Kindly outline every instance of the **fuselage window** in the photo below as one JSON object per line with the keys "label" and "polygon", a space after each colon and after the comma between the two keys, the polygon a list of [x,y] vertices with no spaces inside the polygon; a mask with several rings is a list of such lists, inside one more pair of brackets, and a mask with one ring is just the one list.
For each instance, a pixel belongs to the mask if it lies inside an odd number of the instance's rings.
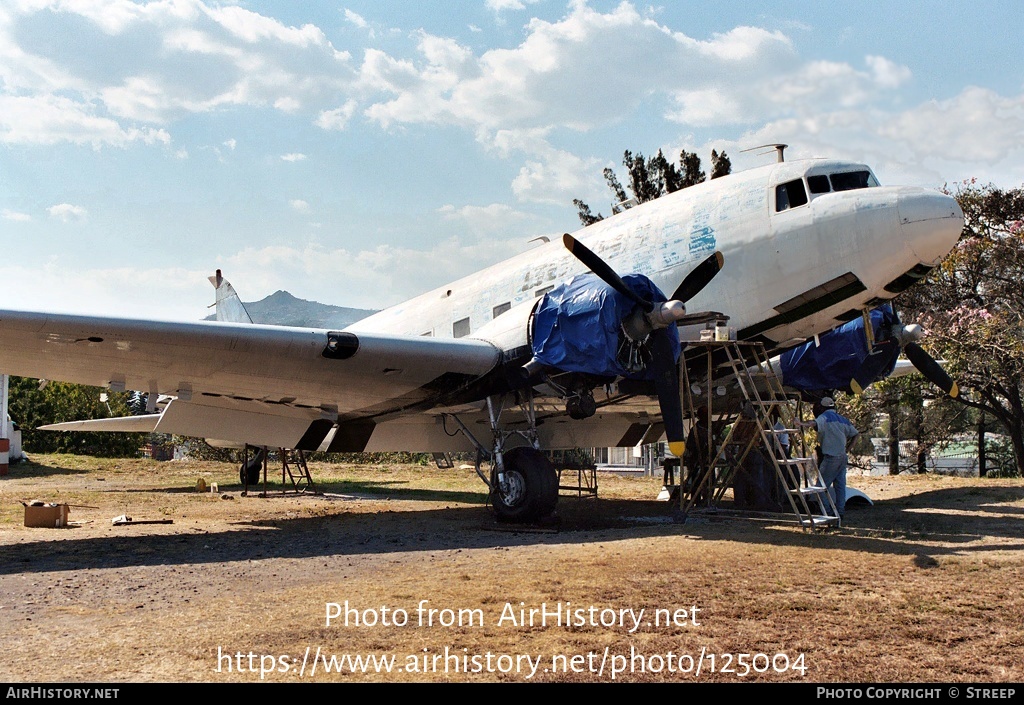
{"label": "fuselage window", "polygon": [[866,188],[880,185],[867,170],[833,174],[831,176],[832,189],[835,191],[842,191]]}
{"label": "fuselage window", "polygon": [[804,205],[808,203],[808,198],[802,178],[777,186],[776,191],[776,211],[779,212]]}
{"label": "fuselage window", "polygon": [[420,334],[421,337],[433,337],[434,333],[433,329],[427,331]]}
{"label": "fuselage window", "polygon": [[535,295],[537,297],[543,296],[545,294],[553,290],[554,286],[550,285],[536,290]]}
{"label": "fuselage window", "polygon": [[813,176],[808,176],[807,181],[809,189],[812,194],[820,194],[830,192],[831,188],[829,182],[828,176],[824,175],[815,175]]}
{"label": "fuselage window", "polygon": [[493,306],[492,313],[492,319],[496,318],[502,314],[510,310],[511,306],[511,302],[507,302],[494,307]]}
{"label": "fuselage window", "polygon": [[453,337],[460,338],[469,335],[470,331],[470,318],[467,317],[454,322],[453,325]]}

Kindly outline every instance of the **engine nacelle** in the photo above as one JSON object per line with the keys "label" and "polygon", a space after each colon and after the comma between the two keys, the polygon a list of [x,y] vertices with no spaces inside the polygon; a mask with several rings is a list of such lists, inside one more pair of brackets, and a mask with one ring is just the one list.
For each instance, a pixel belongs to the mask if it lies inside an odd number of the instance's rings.
{"label": "engine nacelle", "polygon": [[529,333],[530,317],[541,299],[533,299],[519,304],[495,318],[473,333],[472,337],[489,342],[505,352],[529,347]]}

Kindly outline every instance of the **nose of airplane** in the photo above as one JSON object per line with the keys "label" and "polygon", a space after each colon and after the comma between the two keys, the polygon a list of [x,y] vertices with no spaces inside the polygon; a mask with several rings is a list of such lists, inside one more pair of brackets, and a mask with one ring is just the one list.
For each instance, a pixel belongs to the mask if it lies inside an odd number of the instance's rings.
{"label": "nose of airplane", "polygon": [[934,191],[922,189],[909,189],[900,192],[898,199],[898,210],[904,239],[922,264],[938,265],[956,243],[964,226],[963,212],[953,197]]}

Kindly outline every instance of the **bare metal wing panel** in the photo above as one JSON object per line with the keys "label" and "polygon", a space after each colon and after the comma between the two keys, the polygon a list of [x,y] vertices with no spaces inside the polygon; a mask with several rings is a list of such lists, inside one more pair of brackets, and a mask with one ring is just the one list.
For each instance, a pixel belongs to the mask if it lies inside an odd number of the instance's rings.
{"label": "bare metal wing panel", "polygon": [[160,322],[86,316],[0,311],[0,370],[9,374],[171,395],[187,402],[214,404],[216,400],[254,401],[308,411],[358,415],[363,410],[386,411],[390,403],[398,407],[429,401],[440,389],[471,381],[491,371],[500,361],[500,350],[488,343],[473,339],[445,339],[380,335],[371,333],[344,334],[342,354],[324,357],[329,331],[213,322]]}

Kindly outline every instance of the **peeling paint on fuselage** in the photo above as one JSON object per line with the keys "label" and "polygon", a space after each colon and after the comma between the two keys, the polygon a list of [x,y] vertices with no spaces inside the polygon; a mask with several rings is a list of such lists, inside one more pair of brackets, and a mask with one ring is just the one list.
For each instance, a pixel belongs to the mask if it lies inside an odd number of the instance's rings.
{"label": "peeling paint on fuselage", "polygon": [[[923,191],[906,187],[876,187],[810,196],[809,204],[774,213],[774,186],[811,172],[867,169],[864,165],[822,160],[809,160],[768,166],[706,182],[633,208],[573,234],[621,274],[638,273],[646,275],[669,296],[693,267],[717,249],[723,253],[726,265],[716,278],[686,306],[691,311],[714,310],[726,313],[736,328],[753,326],[778,314],[774,307],[846,272],[853,272],[866,286],[864,293],[843,303],[841,310],[862,306],[875,297],[892,298],[882,287],[920,262],[902,239],[897,204],[901,193]],[[453,337],[453,323],[469,317],[471,337],[492,321],[494,308],[508,303],[511,308],[536,298],[543,291],[585,271],[583,265],[564,248],[559,237],[550,242],[362,320],[347,330]],[[768,332],[775,341],[808,336],[833,328],[838,311],[834,307]],[[943,229],[954,233],[949,248],[956,240],[957,227]]]}

